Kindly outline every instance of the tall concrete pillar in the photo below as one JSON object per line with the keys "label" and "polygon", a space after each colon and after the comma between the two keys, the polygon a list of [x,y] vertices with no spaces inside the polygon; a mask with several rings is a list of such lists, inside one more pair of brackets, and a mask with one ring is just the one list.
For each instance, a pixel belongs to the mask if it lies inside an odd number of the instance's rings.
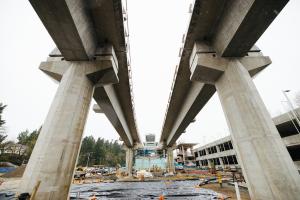
{"label": "tall concrete pillar", "polygon": [[126,168],[128,176],[132,176],[133,163],[134,153],[132,148],[126,148]]}
{"label": "tall concrete pillar", "polygon": [[237,58],[229,58],[219,57],[209,45],[202,43],[195,43],[190,61],[191,71],[191,80],[203,82],[209,84],[214,84],[217,90],[227,122],[230,130],[234,148],[241,166],[247,183],[251,198],[253,200],[276,199],[289,200],[298,199],[300,195],[300,177],[290,156],[253,82],[251,77],[258,73],[271,63],[270,59],[262,54],[255,48],[248,52],[248,56]]}
{"label": "tall concrete pillar", "polygon": [[74,170],[80,147],[83,132],[95,84],[114,83],[117,78],[115,71],[116,64],[108,53],[113,51],[112,47],[107,51],[105,51],[105,57],[100,57],[100,61],[70,61],[61,61],[61,58],[54,58],[50,57],[47,62],[41,62],[40,69],[58,81],[60,81],[59,86],[33,151],[22,178],[18,192],[31,194],[35,186],[40,182],[35,199],[51,200],[56,199],[67,199],[71,182],[73,177]]}
{"label": "tall concrete pillar", "polygon": [[27,192],[31,193],[33,188],[38,183],[36,182],[41,181],[36,198],[39,199],[67,199],[77,157],[80,146],[82,135],[90,105],[93,89],[93,85],[88,79],[85,74],[85,68],[72,63],[69,68],[64,74],[58,88],[57,92],[53,101],[46,119],[44,123],[31,157],[24,173],[22,182],[20,188],[20,192]]}
{"label": "tall concrete pillar", "polygon": [[167,169],[169,173],[175,173],[174,159],[173,152],[173,148],[169,147],[168,149],[167,147]]}
{"label": "tall concrete pillar", "polygon": [[299,198],[300,194],[300,177],[285,146],[284,145],[276,128],[247,70],[238,59],[232,59],[228,64],[227,68],[224,73],[215,84],[231,133],[233,144],[244,173],[247,183],[251,198],[252,200],[275,199],[283,199],[290,200]]}
{"label": "tall concrete pillar", "polygon": [[185,150],[183,146],[182,147],[183,160],[183,165],[185,165]]}

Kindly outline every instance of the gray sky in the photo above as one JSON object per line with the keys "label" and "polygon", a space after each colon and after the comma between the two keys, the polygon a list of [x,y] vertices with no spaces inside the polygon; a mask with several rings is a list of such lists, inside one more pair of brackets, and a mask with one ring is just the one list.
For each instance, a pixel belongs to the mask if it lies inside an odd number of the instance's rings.
{"label": "gray sky", "polygon": [[[9,139],[15,140],[19,132],[27,129],[31,130],[36,129],[43,123],[55,93],[58,85],[38,69],[39,63],[45,60],[50,51],[55,47],[54,43],[27,0],[0,0],[0,7],[0,87],[0,101],[8,105],[4,112],[4,118],[7,122],[6,126]],[[185,33],[188,25],[189,15],[188,11],[189,5],[194,0],[128,0],[130,38],[132,63],[134,97],[138,126],[140,134],[143,138],[146,133],[155,133],[159,139],[176,64],[180,63],[178,55],[183,33]],[[255,83],[271,115],[277,115],[284,110],[281,102],[284,98],[281,92],[282,89],[292,89],[289,95],[292,99],[296,91],[300,90],[299,78],[300,70],[298,59],[300,42],[300,1],[292,0],[288,4],[257,43],[265,55],[271,56],[273,63],[255,79]],[[218,96],[214,95],[207,105],[196,117],[197,121],[189,126],[186,132],[181,136],[180,141],[191,142],[206,143],[229,134]],[[84,134],[104,137],[108,139],[119,139],[118,135],[104,115],[96,114],[90,110]]]}

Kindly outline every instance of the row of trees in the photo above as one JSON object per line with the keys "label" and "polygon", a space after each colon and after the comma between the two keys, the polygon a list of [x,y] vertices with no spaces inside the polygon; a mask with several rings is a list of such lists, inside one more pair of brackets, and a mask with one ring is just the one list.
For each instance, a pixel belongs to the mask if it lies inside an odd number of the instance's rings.
{"label": "row of trees", "polygon": [[78,161],[77,165],[84,166],[102,165],[111,166],[125,165],[125,152],[122,148],[122,147],[121,143],[120,145],[117,140],[112,140],[110,141],[100,137],[96,139],[92,136],[87,136],[83,139],[82,143]]}

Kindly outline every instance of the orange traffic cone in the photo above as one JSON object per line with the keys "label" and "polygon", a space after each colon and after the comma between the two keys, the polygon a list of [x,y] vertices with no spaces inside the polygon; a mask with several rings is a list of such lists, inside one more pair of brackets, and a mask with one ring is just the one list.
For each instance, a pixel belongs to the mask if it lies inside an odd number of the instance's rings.
{"label": "orange traffic cone", "polygon": [[97,200],[96,195],[95,197],[95,193],[90,199],[91,200]]}

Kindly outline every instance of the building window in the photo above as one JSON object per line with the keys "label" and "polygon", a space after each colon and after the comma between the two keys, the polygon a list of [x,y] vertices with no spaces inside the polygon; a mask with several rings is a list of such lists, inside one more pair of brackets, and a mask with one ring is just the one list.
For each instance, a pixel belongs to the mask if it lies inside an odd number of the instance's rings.
{"label": "building window", "polygon": [[230,148],[228,142],[225,142],[224,145],[224,149],[226,150],[230,150]]}
{"label": "building window", "polygon": [[206,160],[202,160],[200,161],[202,166],[207,166],[208,165],[208,161]]}
{"label": "building window", "polygon": [[194,153],[195,157],[198,157],[198,152],[196,152]]}
{"label": "building window", "polygon": [[211,151],[209,147],[208,149],[208,153],[211,154]]}
{"label": "building window", "polygon": [[232,156],[227,156],[229,164],[231,165],[235,164]]}
{"label": "building window", "polygon": [[224,149],[223,144],[219,144],[221,145],[218,145],[221,152],[225,150]]}
{"label": "building window", "polygon": [[233,159],[235,164],[239,164],[238,163],[237,159],[235,155],[233,155]]}
{"label": "building window", "polygon": [[222,160],[225,165],[228,165],[228,159],[227,161],[226,157],[221,157]]}
{"label": "building window", "polygon": [[230,149],[234,149],[233,148],[231,141],[228,142]]}
{"label": "building window", "polygon": [[214,158],[213,161],[214,159],[214,165],[220,165],[220,162],[218,158]]}

